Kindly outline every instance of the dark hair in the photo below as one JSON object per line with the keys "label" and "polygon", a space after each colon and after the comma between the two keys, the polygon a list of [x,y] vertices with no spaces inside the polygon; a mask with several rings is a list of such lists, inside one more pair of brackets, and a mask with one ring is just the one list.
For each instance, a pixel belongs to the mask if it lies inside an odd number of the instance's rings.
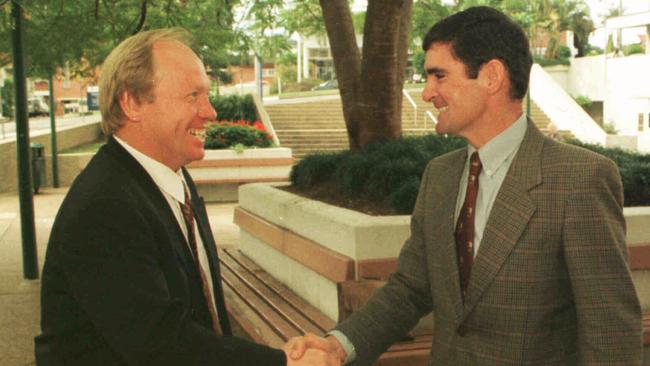
{"label": "dark hair", "polygon": [[466,65],[466,73],[469,78],[477,78],[481,65],[493,59],[497,59],[504,63],[507,69],[511,83],[510,96],[514,99],[521,99],[525,96],[528,86],[532,59],[527,38],[522,28],[503,13],[491,7],[481,6],[469,8],[463,11],[452,15],[434,24],[423,39],[423,48],[425,53],[433,43],[450,44],[454,56]]}

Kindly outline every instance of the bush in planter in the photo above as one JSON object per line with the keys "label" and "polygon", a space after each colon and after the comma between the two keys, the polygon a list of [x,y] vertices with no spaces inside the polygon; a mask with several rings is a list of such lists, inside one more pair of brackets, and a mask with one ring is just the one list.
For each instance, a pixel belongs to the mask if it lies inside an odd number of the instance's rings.
{"label": "bush in planter", "polygon": [[206,149],[221,149],[233,147],[239,145],[246,147],[269,147],[273,145],[272,137],[266,131],[262,123],[258,121],[251,124],[246,121],[237,121],[235,122],[221,121],[207,127],[204,145]]}
{"label": "bush in planter", "polygon": [[233,94],[222,96],[210,96],[209,99],[213,107],[217,112],[219,119],[223,121],[239,121],[243,120],[250,121],[254,121],[258,120],[256,109],[252,95],[248,94],[243,95]]}
{"label": "bush in planter", "polygon": [[466,145],[465,140],[455,137],[444,137],[437,135],[429,135],[421,137],[409,137],[385,143],[370,144],[357,152],[346,151],[338,153],[316,154],[306,156],[291,171],[291,181],[293,185],[304,190],[321,183],[327,183],[335,185],[343,197],[363,197],[370,200],[379,201],[392,208],[396,213],[407,214],[411,212],[416,198],[422,172],[428,161],[434,157]]}
{"label": "bush in planter", "polygon": [[[410,137],[385,143],[372,144],[357,152],[346,151],[338,153],[318,154],[308,155],[295,165],[291,173],[291,183],[306,192],[312,187],[322,183],[334,185],[338,190],[337,194],[346,198],[360,197],[389,206],[398,214],[408,214],[412,212],[419,188],[421,176],[428,161],[435,157],[466,145],[465,140],[455,137],[446,138],[438,135],[428,135],[421,137]],[[572,139],[569,143],[597,152],[613,160],[619,168],[622,176],[626,206],[650,205],[650,155],[631,152],[617,148],[607,148],[597,145],[583,143]]]}

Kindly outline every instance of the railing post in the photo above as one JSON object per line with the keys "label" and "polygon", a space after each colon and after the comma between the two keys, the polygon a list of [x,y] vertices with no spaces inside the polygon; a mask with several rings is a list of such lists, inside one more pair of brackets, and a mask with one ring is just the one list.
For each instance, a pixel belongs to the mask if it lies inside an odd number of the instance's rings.
{"label": "railing post", "polygon": [[401,89],[403,94],[410,103],[414,110],[413,124],[415,128],[417,125],[417,106],[413,99],[412,98],[405,89]]}

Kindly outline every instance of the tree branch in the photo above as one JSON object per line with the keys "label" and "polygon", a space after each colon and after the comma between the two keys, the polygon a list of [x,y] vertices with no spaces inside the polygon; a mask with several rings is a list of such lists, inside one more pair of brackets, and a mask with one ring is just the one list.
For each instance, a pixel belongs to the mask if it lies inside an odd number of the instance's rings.
{"label": "tree branch", "polygon": [[142,2],[140,15],[139,22],[136,27],[132,33],[132,35],[136,34],[141,31],[145,23],[146,18],[147,14],[147,6],[148,0],[143,0]]}

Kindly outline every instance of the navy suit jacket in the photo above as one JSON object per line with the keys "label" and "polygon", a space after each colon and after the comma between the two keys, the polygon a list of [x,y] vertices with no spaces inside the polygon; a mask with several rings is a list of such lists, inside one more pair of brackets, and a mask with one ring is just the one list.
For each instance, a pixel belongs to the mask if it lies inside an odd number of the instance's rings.
{"label": "navy suit jacket", "polygon": [[[42,279],[41,302],[41,320],[42,334],[35,338],[36,365],[185,365],[285,365],[284,352],[230,336],[220,336],[213,333],[211,318],[204,300],[200,279],[185,238],[164,196],[143,167],[114,139],[110,138],[73,183],[56,217],[48,245]],[[205,246],[213,279],[216,301],[224,334],[231,333],[223,301],[216,248],[202,199],[198,196],[191,177],[183,170],[190,189],[197,225]]]}

